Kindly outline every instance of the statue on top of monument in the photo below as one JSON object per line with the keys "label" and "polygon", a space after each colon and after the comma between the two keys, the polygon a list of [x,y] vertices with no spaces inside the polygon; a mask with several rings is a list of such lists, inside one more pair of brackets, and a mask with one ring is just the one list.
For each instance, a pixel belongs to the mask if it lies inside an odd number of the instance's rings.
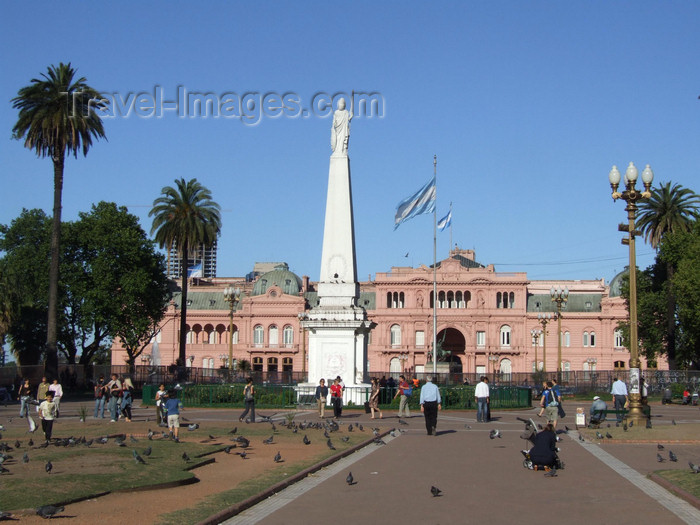
{"label": "statue on top of monument", "polygon": [[350,131],[350,122],[352,118],[352,114],[346,109],[345,99],[341,98],[338,103],[338,108],[334,113],[331,134],[331,146],[334,155],[347,155]]}

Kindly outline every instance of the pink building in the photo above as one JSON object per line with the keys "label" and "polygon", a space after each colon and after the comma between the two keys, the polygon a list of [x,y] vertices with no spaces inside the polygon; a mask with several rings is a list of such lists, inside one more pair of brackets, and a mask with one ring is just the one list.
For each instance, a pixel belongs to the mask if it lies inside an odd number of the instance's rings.
{"label": "pink building", "polygon": [[[539,316],[556,313],[556,305],[550,297],[550,288],[568,288],[568,301],[562,306],[561,329],[561,371],[594,371],[628,367],[629,357],[617,325],[628,316],[623,300],[619,295],[620,274],[607,286],[603,280],[529,281],[525,272],[498,273],[492,265],[485,266],[476,262],[474,251],[457,249],[437,265],[437,341],[449,354],[445,359],[453,373],[509,373],[534,371],[537,361],[541,370],[557,371],[557,322],[553,317],[546,326],[547,335],[538,337],[537,347],[531,331],[543,328]],[[300,278],[282,264],[251,281],[241,278],[214,278],[194,281],[188,295],[187,365],[213,370],[227,364],[232,325],[234,362],[246,359],[259,371],[305,371],[308,341],[299,324],[306,311],[317,303],[315,286],[306,277]],[[368,357],[370,373],[422,372],[429,361],[433,335],[433,267],[421,266],[417,268],[395,267],[385,273],[377,273],[374,281],[360,283],[359,304],[367,310],[369,319],[376,324],[370,335]],[[177,357],[180,294],[176,293],[163,321],[160,333],[144,352],[143,363],[170,365]],[[244,292],[230,322],[230,307],[224,298],[224,288],[231,283]],[[112,365],[125,364],[125,353],[115,341],[112,350]],[[658,360],[658,369],[669,369],[666,360]],[[642,359],[642,370],[648,367]]]}

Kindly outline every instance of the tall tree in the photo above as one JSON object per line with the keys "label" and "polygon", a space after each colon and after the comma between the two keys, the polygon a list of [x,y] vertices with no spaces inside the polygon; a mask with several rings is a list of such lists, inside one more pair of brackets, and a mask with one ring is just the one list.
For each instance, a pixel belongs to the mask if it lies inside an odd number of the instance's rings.
{"label": "tall tree", "polygon": [[[670,182],[667,182],[652,190],[650,199],[640,202],[637,225],[648,243],[657,251],[666,234],[690,232],[695,221],[699,217],[700,203],[700,197],[691,190]],[[667,309],[666,314],[666,335],[667,355],[671,366],[675,369],[677,320],[675,314],[676,304],[675,297],[671,289],[675,268],[672,262],[668,259],[666,270],[667,275],[666,298]]]}
{"label": "tall tree", "polygon": [[178,367],[184,367],[186,358],[186,344],[188,265],[188,257],[200,244],[209,248],[217,238],[221,228],[220,206],[212,200],[211,192],[194,179],[187,181],[182,178],[175,181],[175,187],[167,186],[162,189],[162,195],[154,200],[153,207],[149,213],[153,218],[151,233],[155,233],[156,242],[168,251],[175,248],[181,261],[181,300],[180,331]]}
{"label": "tall tree", "polygon": [[13,107],[19,111],[18,119],[13,129],[14,139],[24,139],[24,146],[35,151],[38,157],[51,157],[54,169],[54,194],[49,283],[45,369],[47,374],[56,377],[58,366],[57,344],[58,334],[58,305],[59,267],[63,177],[66,152],[77,158],[78,150],[86,156],[94,139],[105,138],[103,124],[94,109],[104,107],[100,93],[88,85],[84,77],[76,78],[76,70],[69,64],[61,63],[57,66],[50,66],[40,79],[32,79],[31,84],[20,89],[17,97],[12,99]]}

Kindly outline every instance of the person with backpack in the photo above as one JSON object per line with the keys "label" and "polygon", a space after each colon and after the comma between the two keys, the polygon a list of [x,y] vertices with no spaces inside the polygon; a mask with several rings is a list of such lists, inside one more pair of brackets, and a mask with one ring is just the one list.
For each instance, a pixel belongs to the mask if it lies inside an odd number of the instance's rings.
{"label": "person with backpack", "polygon": [[394,399],[398,396],[400,396],[400,401],[398,415],[399,418],[403,416],[403,417],[410,418],[410,412],[408,404],[409,398],[412,394],[412,388],[406,380],[405,375],[399,375],[399,385]]}
{"label": "person with backpack", "polygon": [[99,378],[97,383],[94,387],[94,395],[95,403],[94,414],[94,418],[98,418],[98,413],[100,418],[104,418],[105,407],[106,393],[107,395],[105,383],[104,376],[101,375]]}
{"label": "person with backpack", "polygon": [[243,422],[250,411],[250,422],[255,424],[255,388],[253,384],[253,378],[249,377],[243,391],[244,397],[245,409],[243,413],[239,416],[239,422]]}
{"label": "person with backpack", "polygon": [[539,405],[544,408],[545,413],[548,423],[552,424],[553,428],[556,428],[558,417],[559,404],[557,400],[556,394],[553,388],[553,383],[550,381],[546,382],[547,387],[544,391]]}

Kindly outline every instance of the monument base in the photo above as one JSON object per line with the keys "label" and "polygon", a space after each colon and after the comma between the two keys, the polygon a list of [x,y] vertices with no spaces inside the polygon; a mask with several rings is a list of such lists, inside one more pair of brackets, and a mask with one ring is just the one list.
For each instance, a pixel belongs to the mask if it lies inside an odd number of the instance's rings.
{"label": "monument base", "polygon": [[[432,362],[428,362],[423,366],[416,365],[416,373],[424,373],[425,375],[429,375],[434,373],[434,368]],[[450,374],[450,364],[445,362],[438,362],[436,365],[436,374]]]}

